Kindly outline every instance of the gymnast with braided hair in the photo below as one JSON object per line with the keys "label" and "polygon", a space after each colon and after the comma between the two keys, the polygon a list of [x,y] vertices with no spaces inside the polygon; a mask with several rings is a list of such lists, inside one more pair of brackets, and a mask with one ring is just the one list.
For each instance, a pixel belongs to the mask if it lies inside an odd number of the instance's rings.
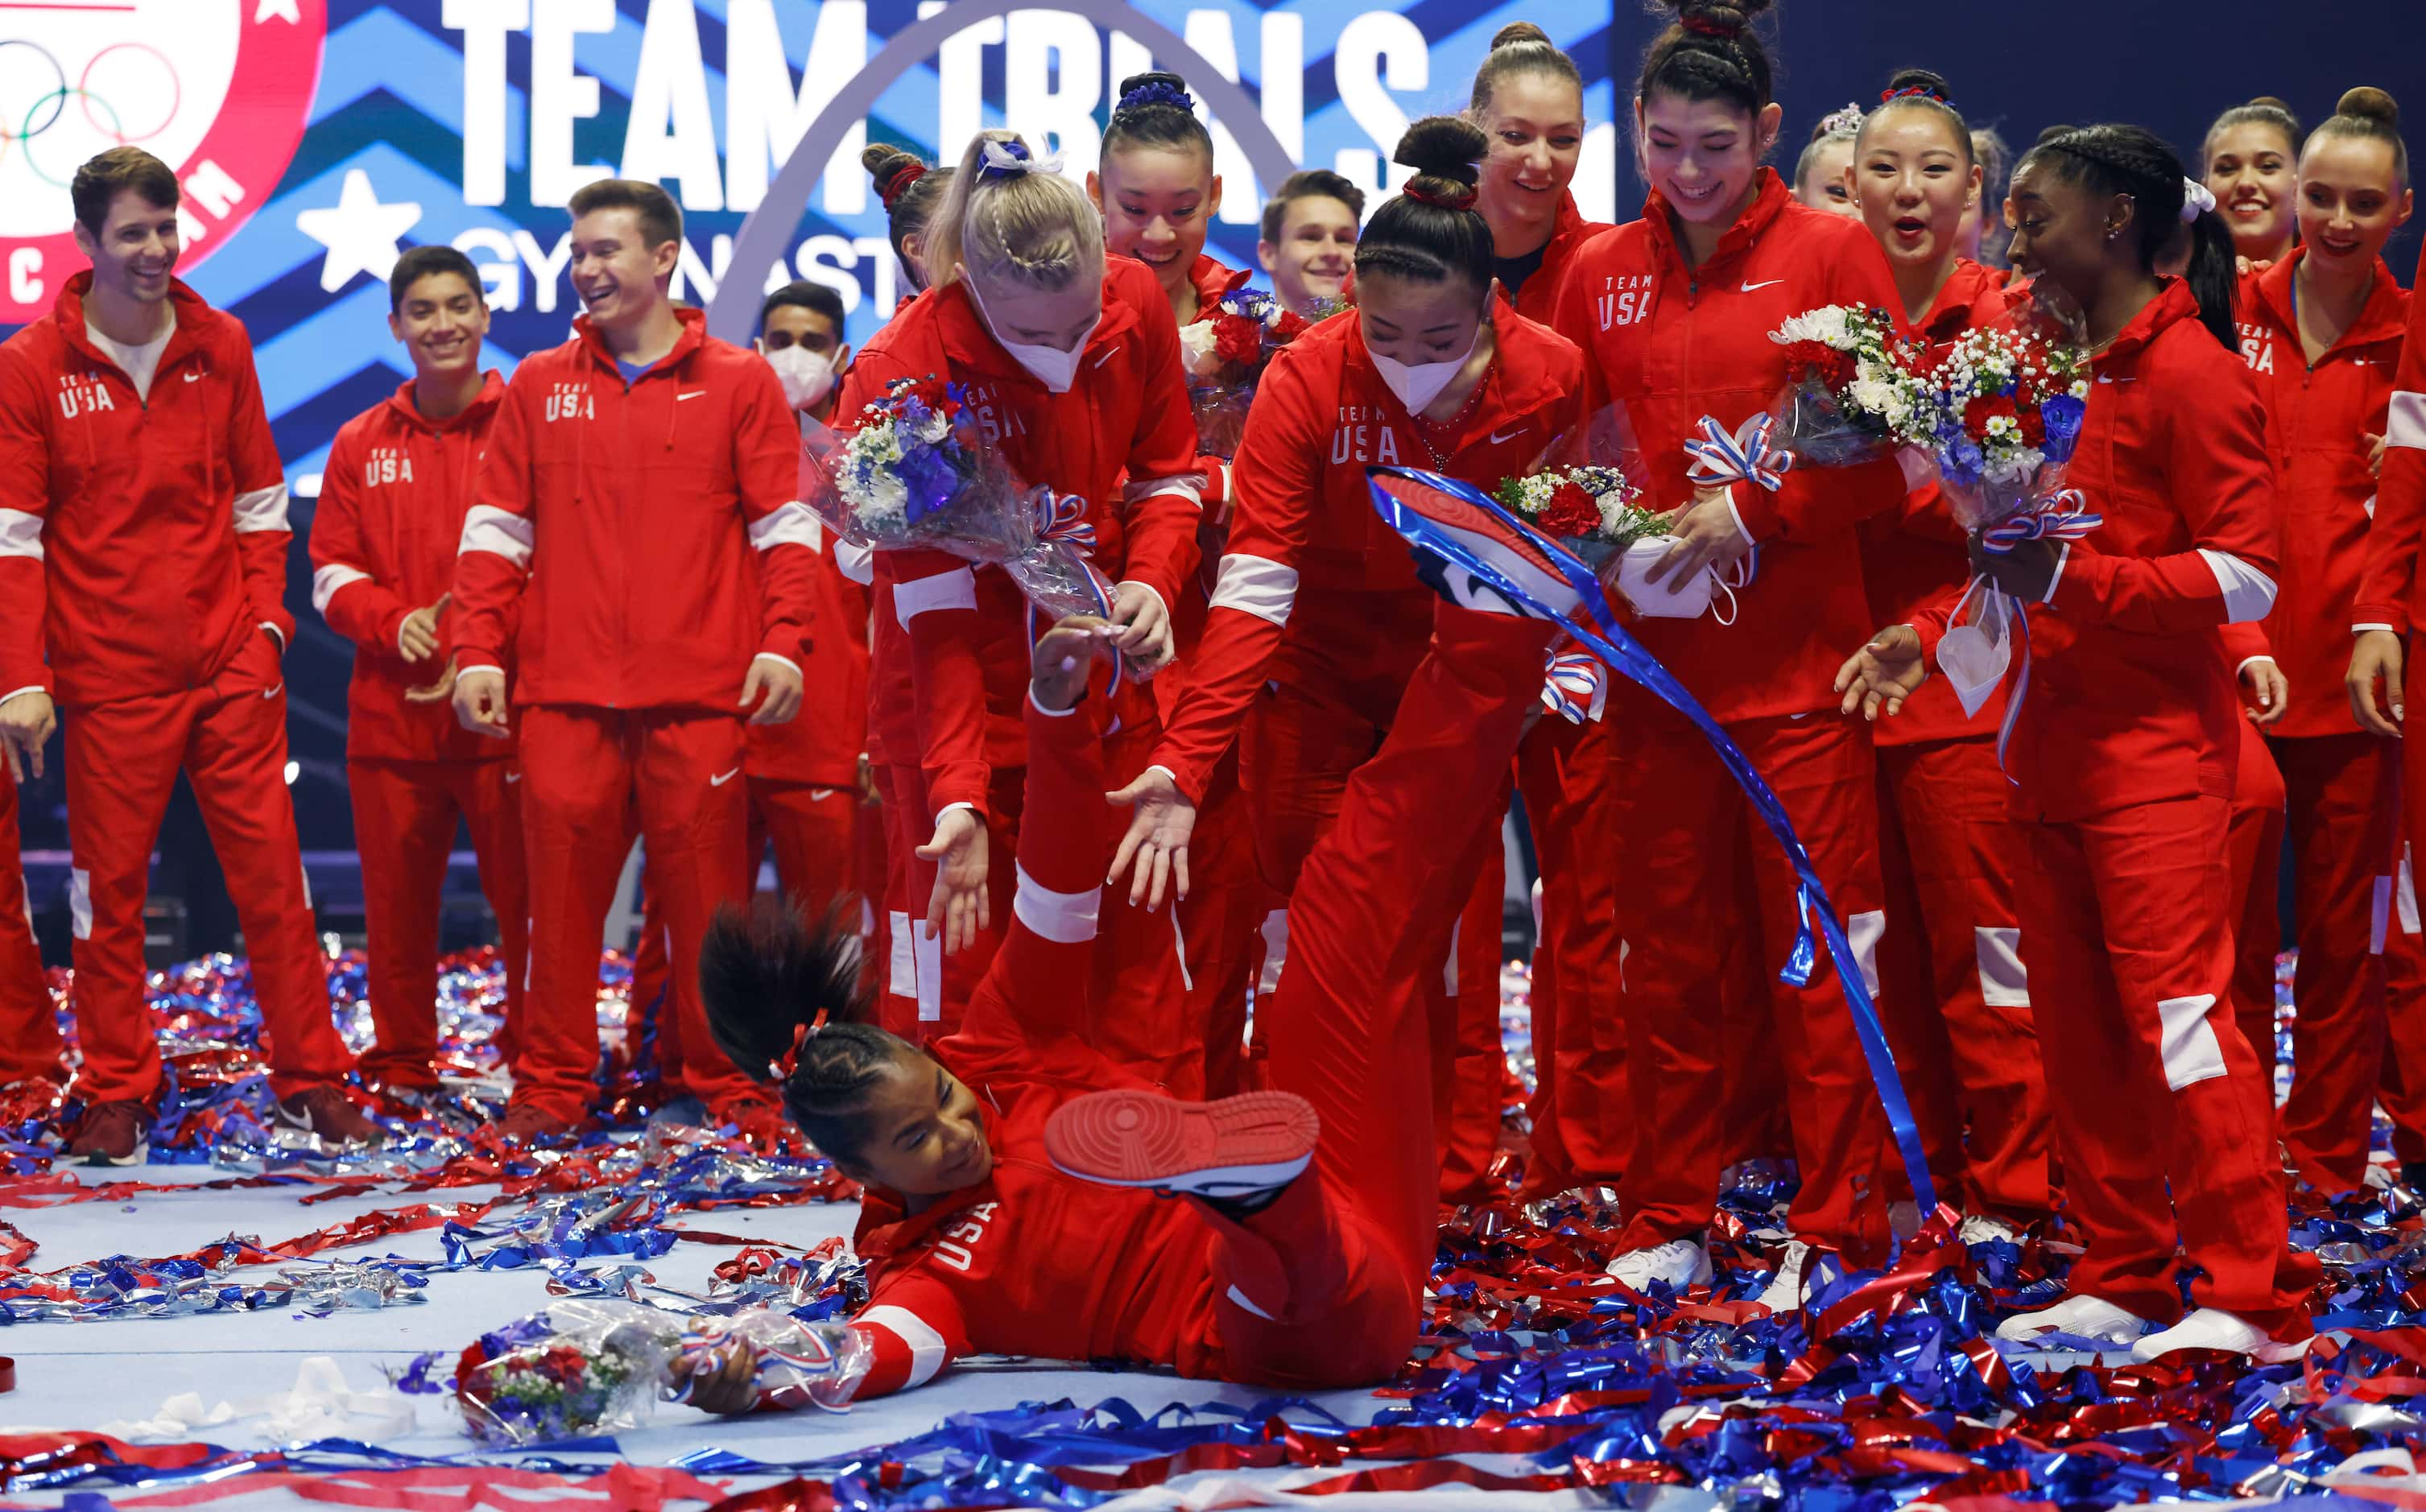
{"label": "gymnast with braided hair", "polygon": [[[850,925],[772,910],[720,918],[702,953],[703,994],[718,1041],[746,1072],[781,1083],[784,1103],[807,1135],[866,1190],[855,1247],[868,1266],[869,1302],[852,1320],[873,1363],[855,1388],[861,1397],[918,1386],[967,1353],[1137,1360],[1197,1376],[1306,1390],[1385,1381],[1408,1357],[1436,1240],[1431,1102],[1375,1090],[1430,1086],[1431,1047],[1415,982],[1462,902],[1457,836],[1485,823],[1539,691],[1550,624],[1442,604],[1386,742],[1350,779],[1340,815],[1309,859],[1291,905],[1291,961],[1257,1022],[1270,1040],[1271,1089],[1204,1103],[1175,1101],[1105,1057],[1085,1035],[1110,812],[1103,797],[1114,629],[1097,619],[1066,619],[1037,641],[1021,711],[1027,743],[1025,802],[1010,924],[960,1030],[923,1050],[867,1023]],[[736,1343],[691,1391],[694,1404],[720,1412],[795,1403],[758,1400],[749,1346]]]}

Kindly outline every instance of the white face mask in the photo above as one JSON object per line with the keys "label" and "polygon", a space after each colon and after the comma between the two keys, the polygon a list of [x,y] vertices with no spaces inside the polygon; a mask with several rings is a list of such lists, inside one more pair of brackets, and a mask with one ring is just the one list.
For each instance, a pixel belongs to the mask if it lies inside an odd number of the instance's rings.
{"label": "white face mask", "polygon": [[831,356],[795,345],[763,354],[777,375],[791,407],[797,410],[810,410],[820,404],[833,390],[834,378]]}
{"label": "white face mask", "polygon": [[[1673,574],[1656,586],[1645,581],[1649,571],[1674,545],[1674,538],[1662,536],[1635,540],[1617,560],[1616,584],[1636,613],[1644,618],[1697,619],[1708,613],[1720,625],[1732,625],[1739,608],[1734,587],[1748,586],[1750,577],[1739,574],[1732,585],[1708,567],[1688,580]],[[1716,594],[1726,594],[1725,612],[1712,613]]]}
{"label": "white face mask", "polygon": [[[1967,717],[1977,714],[2000,685],[2009,668],[2011,654],[2010,616],[2004,596],[1991,586],[1973,622],[1953,627],[1941,638],[1936,659]],[[1979,584],[1976,580],[1957,604],[1956,618]]]}
{"label": "white face mask", "polygon": [[971,299],[999,346],[1051,393],[1061,394],[1071,390],[1080,357],[1102,320],[1101,313],[1067,351],[1050,346],[1014,343],[1004,336],[972,285],[968,288]]}
{"label": "white face mask", "polygon": [[1479,323],[1466,349],[1454,357],[1438,362],[1407,364],[1368,348],[1368,355],[1380,376],[1411,415],[1420,413],[1451,382],[1472,354],[1482,328]]}

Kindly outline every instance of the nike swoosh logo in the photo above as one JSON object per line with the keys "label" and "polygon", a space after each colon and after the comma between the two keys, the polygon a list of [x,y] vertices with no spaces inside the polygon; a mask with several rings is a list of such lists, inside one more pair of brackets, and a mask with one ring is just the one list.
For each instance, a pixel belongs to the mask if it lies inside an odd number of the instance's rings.
{"label": "nike swoosh logo", "polygon": [[509,785],[519,783],[523,778],[523,774],[516,772],[506,774],[504,780]]}
{"label": "nike swoosh logo", "polygon": [[276,697],[283,688],[283,682],[262,692],[261,696],[265,700]]}
{"label": "nike swoosh logo", "polygon": [[1781,279],[1767,281],[1757,283],[1746,281],[1741,284],[1741,292],[1746,293],[1757,292],[1758,290],[1782,284],[1785,281]]}
{"label": "nike swoosh logo", "polygon": [[189,383],[199,381],[203,376],[201,372],[188,370],[183,374],[183,381]]}
{"label": "nike swoosh logo", "polygon": [[684,401],[699,397],[705,396],[708,391],[693,391],[688,393],[678,394],[677,402]]}
{"label": "nike swoosh logo", "polygon": [[735,768],[723,774],[711,778],[711,787],[720,787],[724,785],[740,772],[740,768]]}
{"label": "nike swoosh logo", "polygon": [[1489,438],[1489,444],[1499,444],[1518,437],[1524,434],[1526,427],[1520,427],[1516,430],[1504,433],[1495,432]]}
{"label": "nike swoosh logo", "polygon": [[1116,353],[1116,349],[1106,353],[1093,366],[1098,369],[1109,362]]}

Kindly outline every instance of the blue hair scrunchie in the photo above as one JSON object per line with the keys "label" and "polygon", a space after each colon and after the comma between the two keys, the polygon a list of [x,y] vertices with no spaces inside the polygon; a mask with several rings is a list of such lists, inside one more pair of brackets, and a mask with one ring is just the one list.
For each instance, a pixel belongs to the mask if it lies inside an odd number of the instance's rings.
{"label": "blue hair scrunchie", "polygon": [[1014,137],[1007,140],[989,139],[981,152],[978,170],[980,177],[989,180],[1002,180],[1025,176],[1032,168],[1030,150],[1024,140]]}
{"label": "blue hair scrunchie", "polygon": [[1191,95],[1184,88],[1161,80],[1156,80],[1139,86],[1121,96],[1115,111],[1124,111],[1158,105],[1168,105],[1191,112],[1195,103]]}

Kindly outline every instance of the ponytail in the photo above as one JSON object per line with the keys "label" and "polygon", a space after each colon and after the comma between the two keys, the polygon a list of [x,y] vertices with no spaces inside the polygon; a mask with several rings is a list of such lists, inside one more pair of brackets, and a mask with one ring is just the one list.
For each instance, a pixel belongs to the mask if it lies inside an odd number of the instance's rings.
{"label": "ponytail", "polygon": [[813,925],[791,907],[766,902],[746,912],[729,904],[720,909],[703,940],[699,959],[700,989],[712,1037],[736,1068],[761,1083],[774,1080],[777,1061],[798,1051],[782,1088],[785,1108],[817,1150],[839,1162],[855,1165],[865,1132],[861,1116],[870,1089],[903,1057],[918,1054],[910,1044],[866,1021],[867,1005],[860,981],[860,942],[853,919],[842,906]]}
{"label": "ponytail", "polygon": [[[2044,133],[2024,161],[2040,164],[2058,178],[2099,196],[2127,195],[2133,199],[2135,249],[2143,269],[2152,274],[2188,225],[2191,248],[2185,279],[2200,305],[2201,321],[2228,351],[2240,351],[2234,309],[2238,289],[2236,252],[2229,230],[2204,186],[2192,185],[2174,150],[2152,133],[2136,125],[2110,123],[2084,127],[2054,126]],[[2194,187],[2200,200],[2193,205],[2191,196]]]}

